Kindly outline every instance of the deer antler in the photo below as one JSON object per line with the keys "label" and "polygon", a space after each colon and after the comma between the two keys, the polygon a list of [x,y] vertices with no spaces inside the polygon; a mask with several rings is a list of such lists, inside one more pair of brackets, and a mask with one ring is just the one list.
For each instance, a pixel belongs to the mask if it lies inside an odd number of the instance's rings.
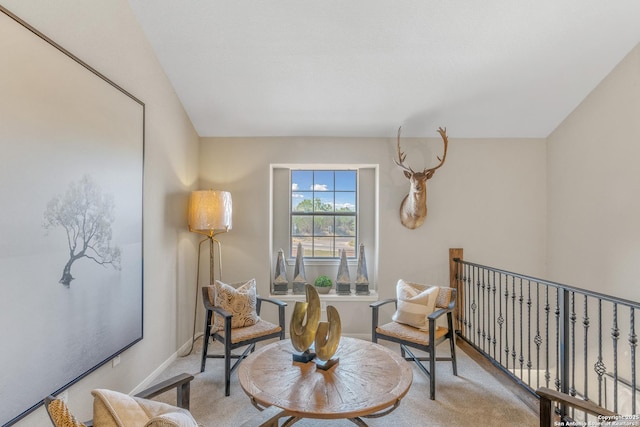
{"label": "deer antler", "polygon": [[439,127],[437,131],[441,136],[443,140],[444,146],[444,153],[441,159],[438,155],[437,159],[441,162],[436,166],[432,168],[426,169],[425,169],[423,173],[428,174],[430,178],[431,177],[435,171],[443,165],[446,159],[447,150],[448,146],[448,138],[446,134],[446,128]]}
{"label": "deer antler", "polygon": [[401,151],[400,141],[401,127],[399,127],[397,137],[398,162],[394,158],[394,163],[404,169],[404,170],[413,174],[414,172],[410,167],[405,165],[404,162],[406,155],[405,153]]}

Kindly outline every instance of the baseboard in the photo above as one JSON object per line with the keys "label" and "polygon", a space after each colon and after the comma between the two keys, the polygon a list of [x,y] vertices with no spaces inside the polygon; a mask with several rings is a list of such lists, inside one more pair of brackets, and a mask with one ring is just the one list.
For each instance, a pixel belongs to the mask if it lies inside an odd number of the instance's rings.
{"label": "baseboard", "polygon": [[[159,366],[140,383],[128,394],[134,395],[149,387],[161,373],[165,371],[180,355],[185,353],[192,346],[192,341],[188,340],[174,353]],[[204,334],[200,333],[194,337],[194,341]]]}

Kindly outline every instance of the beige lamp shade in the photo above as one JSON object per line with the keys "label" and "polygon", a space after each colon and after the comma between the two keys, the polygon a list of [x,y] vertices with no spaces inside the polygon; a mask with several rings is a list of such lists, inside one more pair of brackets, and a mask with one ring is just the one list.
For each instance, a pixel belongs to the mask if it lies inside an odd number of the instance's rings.
{"label": "beige lamp shade", "polygon": [[211,235],[216,234],[216,231],[229,231],[232,227],[232,200],[230,192],[226,191],[209,190],[203,191],[193,191],[190,196],[189,207],[189,227],[190,231]]}

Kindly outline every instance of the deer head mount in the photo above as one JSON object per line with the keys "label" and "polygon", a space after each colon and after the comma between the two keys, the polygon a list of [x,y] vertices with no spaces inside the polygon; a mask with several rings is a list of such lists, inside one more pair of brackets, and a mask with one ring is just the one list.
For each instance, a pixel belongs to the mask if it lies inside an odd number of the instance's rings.
{"label": "deer head mount", "polygon": [[439,127],[437,131],[440,135],[444,143],[444,153],[442,158],[437,157],[440,162],[438,165],[432,168],[426,168],[420,172],[416,172],[410,167],[405,164],[406,154],[401,151],[400,141],[401,127],[398,130],[397,142],[398,160],[394,160],[395,164],[402,168],[405,176],[409,179],[410,185],[409,193],[403,200],[400,207],[400,219],[402,224],[409,229],[414,229],[420,227],[424,222],[427,216],[426,193],[426,181],[432,177],[437,169],[444,164],[446,157],[448,145],[448,138],[446,134],[446,129]]}

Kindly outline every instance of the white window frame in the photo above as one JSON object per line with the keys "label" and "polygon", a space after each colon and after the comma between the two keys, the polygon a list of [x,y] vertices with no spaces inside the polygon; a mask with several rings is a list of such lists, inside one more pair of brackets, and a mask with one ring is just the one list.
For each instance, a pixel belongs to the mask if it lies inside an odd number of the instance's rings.
{"label": "white window frame", "polygon": [[[277,259],[279,249],[283,249],[284,253],[288,279],[291,283],[296,260],[289,257],[288,244],[284,248],[282,242],[289,242],[291,230],[290,218],[291,206],[291,193],[290,169],[321,170],[358,170],[357,189],[357,243],[356,254],[358,254],[360,242],[364,243],[365,249],[368,277],[371,291],[377,291],[377,282],[379,235],[379,164],[309,164],[297,163],[295,164],[270,164],[270,178],[269,219],[270,281],[274,280],[275,263]],[[340,260],[333,258],[305,258],[304,262],[307,281],[312,283],[318,275],[324,274],[335,280]],[[348,259],[351,281],[355,281],[357,271],[358,257]],[[281,181],[283,172],[287,177],[285,186]],[[286,225],[282,218],[283,213],[286,217]],[[364,172],[368,175],[363,183]],[[278,235],[284,232],[287,236]],[[286,208],[283,205],[286,198]],[[366,220],[362,215],[367,215]]]}

